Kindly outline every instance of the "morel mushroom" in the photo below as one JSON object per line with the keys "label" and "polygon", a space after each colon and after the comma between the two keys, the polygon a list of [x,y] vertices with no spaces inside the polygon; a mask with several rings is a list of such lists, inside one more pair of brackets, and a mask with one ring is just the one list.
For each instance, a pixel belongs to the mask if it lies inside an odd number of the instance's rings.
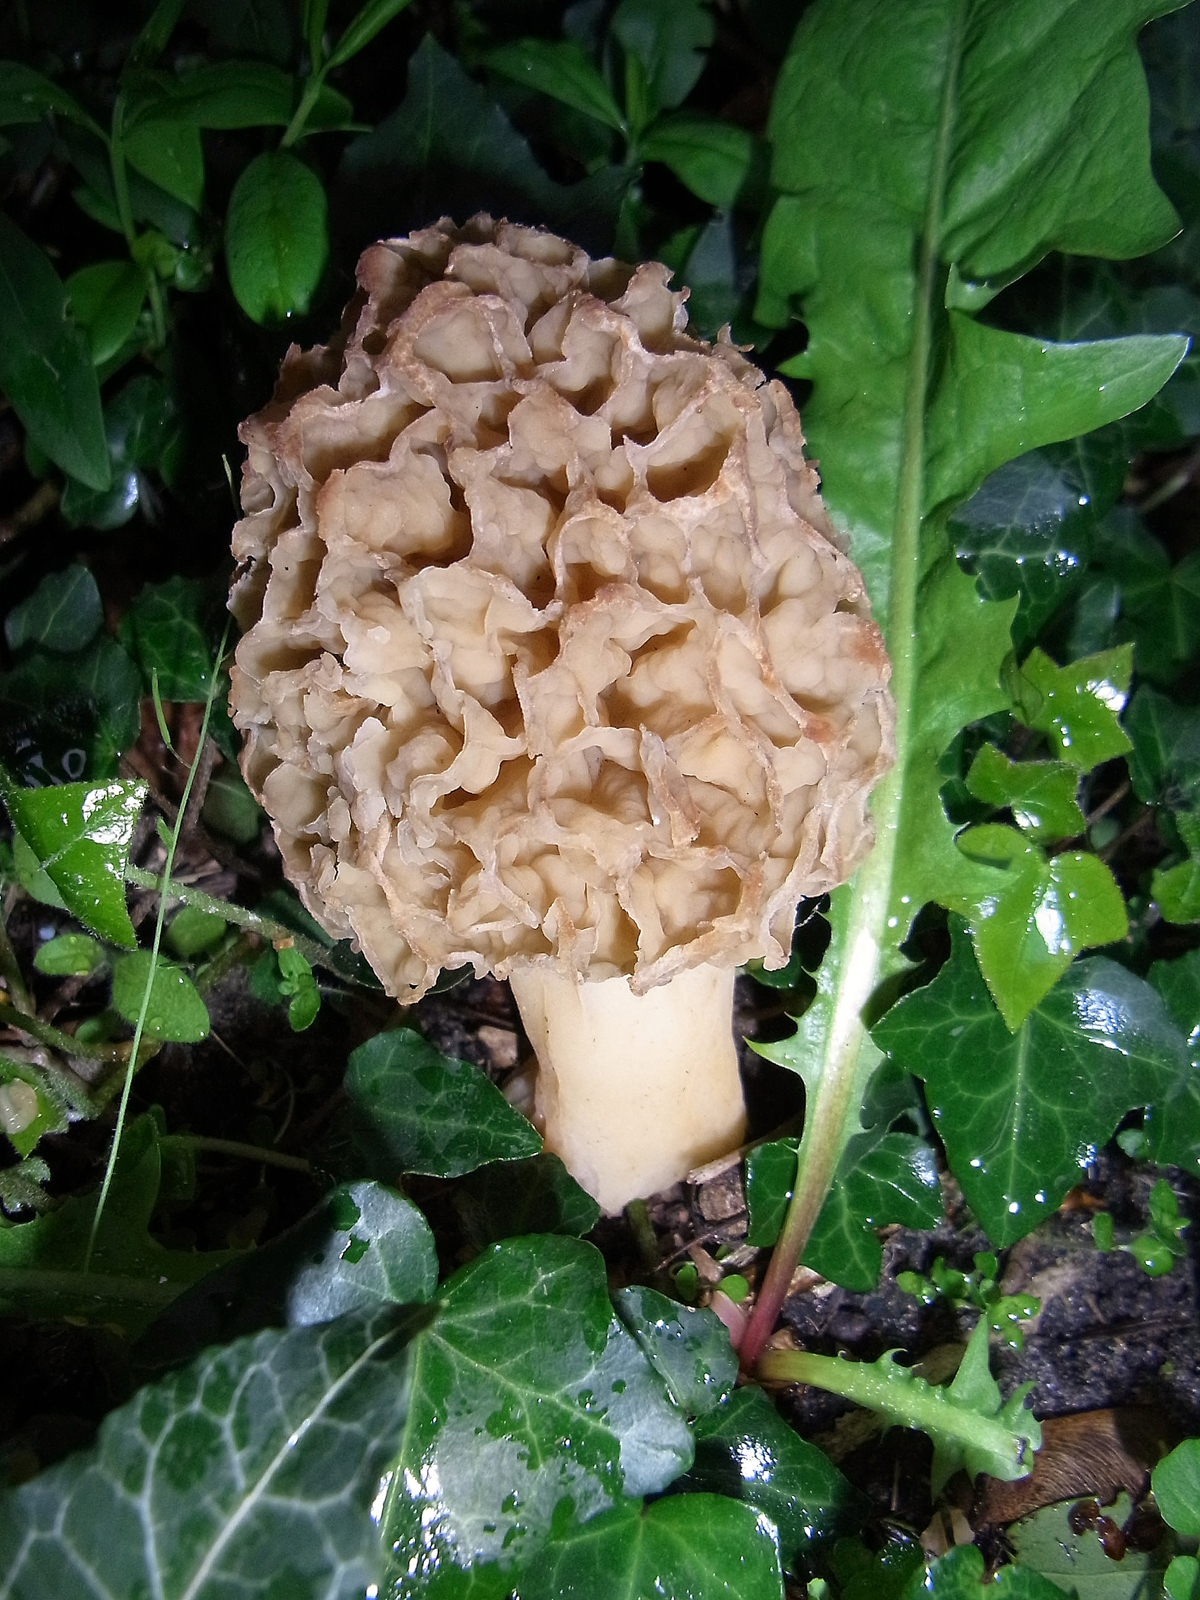
{"label": "morel mushroom", "polygon": [[309,352],[289,351],[273,402],[248,422],[232,608],[243,629],[230,695],[248,783],[270,814],[285,866],[310,911],[333,936],[354,938],[392,996],[415,1001],[445,967],[509,977],[539,1063],[534,1112],[548,1145],[609,1212],[739,1143],[745,1120],[730,1018],[735,967],[754,958],[773,970],[787,963],[797,902],[844,881],[871,845],[867,792],[893,758],[887,660],[856,569],[837,544],[788,392],[749,363],[724,333],[713,347],[687,334],[685,300],[663,265],[595,261],[561,237],[479,216],[460,229],[447,222],[367,249],[338,340]]}

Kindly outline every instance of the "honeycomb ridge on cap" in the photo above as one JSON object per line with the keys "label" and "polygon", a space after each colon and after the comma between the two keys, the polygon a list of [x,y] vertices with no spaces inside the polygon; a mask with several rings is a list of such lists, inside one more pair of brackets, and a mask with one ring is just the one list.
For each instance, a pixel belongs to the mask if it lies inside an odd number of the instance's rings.
{"label": "honeycomb ridge on cap", "polygon": [[391,995],[413,1001],[448,967],[504,974],[529,961],[600,979],[624,972],[640,993],[699,963],[787,962],[796,904],[845,880],[871,846],[868,791],[894,758],[888,661],[857,570],[836,543],[791,398],[722,335],[714,347],[688,335],[684,299],[664,266],[600,260],[548,233],[481,216],[371,245],[358,263],[358,290],[331,345],[288,352],[273,400],[239,430],[247,448],[231,607],[243,629],[229,695],[248,784],[269,813],[289,878],[330,935],[355,939]]}

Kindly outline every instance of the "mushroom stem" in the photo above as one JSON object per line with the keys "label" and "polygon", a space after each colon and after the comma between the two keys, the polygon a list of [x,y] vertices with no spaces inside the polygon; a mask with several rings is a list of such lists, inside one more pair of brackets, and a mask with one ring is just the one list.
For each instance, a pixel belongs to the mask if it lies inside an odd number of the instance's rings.
{"label": "mushroom stem", "polygon": [[744,1133],[745,1111],[731,1026],[735,969],[701,965],[638,997],[624,977],[584,982],[547,968],[525,966],[510,977],[513,993],[538,1062],[534,1112],[547,1146],[609,1215],[618,1213],[633,1199],[654,1193],[680,1180],[688,1171],[738,1146]]}

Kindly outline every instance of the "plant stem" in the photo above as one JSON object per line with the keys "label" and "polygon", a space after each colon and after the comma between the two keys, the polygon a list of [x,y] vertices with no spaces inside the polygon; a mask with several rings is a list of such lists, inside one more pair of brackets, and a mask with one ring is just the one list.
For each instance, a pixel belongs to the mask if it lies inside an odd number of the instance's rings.
{"label": "plant stem", "polygon": [[866,1008],[877,982],[888,931],[888,913],[897,849],[917,667],[917,607],[923,518],[925,434],[934,293],[938,275],[940,235],[965,22],[965,6],[960,0],[951,32],[914,295],[913,324],[902,431],[902,451],[892,545],[887,642],[892,665],[891,687],[896,709],[896,762],[875,791],[872,807],[876,830],[876,846],[850,884],[850,909],[843,946],[825,959],[840,958],[822,1061],[809,1095],[794,1195],[740,1347],[743,1370],[751,1372],[777,1320],[794,1273],[833,1182],[839,1158],[857,1122],[861,1091],[860,1057],[867,1040]]}
{"label": "plant stem", "polygon": [[304,1158],[242,1142],[197,1135],[174,1135],[172,1137],[194,1149],[248,1159],[300,1172],[311,1173],[313,1169],[310,1162]]}
{"label": "plant stem", "polygon": [[25,982],[8,932],[5,918],[0,920],[0,974],[8,994],[15,1006],[26,1013],[34,1010],[34,1003]]}
{"label": "plant stem", "polygon": [[123,1042],[115,1044],[91,1044],[81,1041],[34,1016],[0,1001],[0,1025],[12,1028],[65,1055],[110,1064],[126,1064],[129,1046]]}
{"label": "plant stem", "polygon": [[[178,883],[171,883],[168,899],[172,903],[181,903],[222,917],[227,923],[258,933],[271,940],[292,944],[312,966],[323,964],[327,953],[320,945],[271,918],[230,902],[210,896],[198,889]],[[140,888],[157,889],[161,880],[157,875],[127,864],[125,875],[126,882]]]}
{"label": "plant stem", "polygon": [[111,1147],[93,1218],[83,1263],[84,1275],[89,1272],[102,1216],[115,1171],[123,1129],[126,1119],[140,1043],[144,1032],[163,935],[170,877],[188,803],[207,735],[222,661],[231,625],[231,619],[226,621],[210,681],[195,757],[189,769],[174,827],[170,835],[162,874],[159,903],[151,949],[149,967],[135,1029],[129,1064],[123,1085]]}
{"label": "plant stem", "polygon": [[282,137],[280,143],[280,149],[288,149],[303,136],[307,121],[320,95],[324,81],[324,70],[318,70],[311,73],[305,83],[301,98],[293,117]]}

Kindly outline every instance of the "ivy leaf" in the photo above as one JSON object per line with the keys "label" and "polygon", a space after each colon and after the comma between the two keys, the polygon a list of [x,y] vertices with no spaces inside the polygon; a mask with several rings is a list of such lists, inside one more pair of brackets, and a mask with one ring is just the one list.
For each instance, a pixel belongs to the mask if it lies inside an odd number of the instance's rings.
{"label": "ivy leaf", "polygon": [[1125,706],[1132,669],[1132,646],[1124,645],[1059,667],[1042,650],[1034,649],[1019,670],[1009,674],[1007,684],[1016,714],[1025,726],[1045,734],[1061,759],[1086,772],[1103,762],[1126,753],[1133,747],[1117,718]]}
{"label": "ivy leaf", "polygon": [[0,384],[32,440],[55,464],[98,491],[108,488],[111,476],[100,404],[99,389],[87,339],[67,315],[67,293],[48,258],[8,217],[0,214],[0,321],[7,331],[0,343]]}
{"label": "ivy leaf", "polygon": [[125,651],[109,636],[101,633],[86,650],[65,656],[35,647],[8,673],[0,674],[0,752],[23,783],[34,786],[78,780],[86,773],[98,780],[114,775],[119,756],[135,742],[139,731],[139,675]]}
{"label": "ivy leaf", "polygon": [[743,1500],[770,1519],[777,1529],[783,1565],[790,1569],[798,1553],[818,1541],[849,1530],[863,1520],[867,1504],[822,1451],[801,1437],[785,1423],[761,1389],[749,1385],[736,1390],[723,1405],[695,1423],[696,1459],[691,1471],[675,1485],[677,1490],[708,1492]]}
{"label": "ivy leaf", "polygon": [[1076,799],[1079,782],[1078,769],[1066,763],[1044,761],[1012,762],[992,744],[985,744],[978,750],[966,778],[966,787],[974,797],[996,807],[1009,807],[1019,828],[1032,840],[1043,843],[1077,836],[1084,831],[1085,820]]}
{"label": "ivy leaf", "polygon": [[162,1170],[161,1140],[153,1117],[144,1116],[131,1123],[125,1131],[114,1177],[99,1227],[90,1272],[84,1276],[82,1269],[95,1211],[97,1192],[67,1198],[58,1209],[0,1232],[0,1307],[39,1319],[77,1318],[100,1325],[111,1323],[132,1338],[187,1287],[232,1259],[232,1251],[201,1252],[166,1249],[150,1236],[149,1225],[158,1200]]}
{"label": "ivy leaf", "polygon": [[97,585],[90,571],[79,562],[60,571],[48,574],[26,600],[13,607],[5,619],[4,630],[7,644],[15,652],[33,644],[60,653],[78,651],[91,642],[103,623],[103,607]]}
{"label": "ivy leaf", "polygon": [[[210,1029],[208,1011],[199,993],[186,973],[172,963],[160,958],[155,962],[144,1028],[149,1037],[176,1042],[197,1042],[207,1037]],[[112,985],[112,1005],[114,1010],[127,1021],[135,1024],[141,1012],[144,993],[151,971],[151,952],[138,950],[114,962]]]}
{"label": "ivy leaf", "polygon": [[230,196],[225,225],[225,256],[231,285],[239,304],[252,320],[262,323],[278,321],[294,313],[306,313],[325,266],[328,253],[327,206],[324,189],[314,172],[290,152],[281,150],[260,153],[242,170]]}
{"label": "ivy leaf", "polygon": [[1161,996],[1185,1040],[1189,1066],[1161,1100],[1151,1100],[1145,1124],[1151,1159],[1161,1165],[1176,1165],[1194,1175],[1200,1172],[1200,951],[1193,950],[1174,960],[1154,962],[1148,975],[1149,982]]}
{"label": "ivy leaf", "polygon": [[972,937],[979,966],[1007,1025],[1014,1030],[1057,981],[1082,949],[1123,939],[1129,929],[1125,901],[1109,868],[1093,854],[1066,852],[1051,856],[1012,828],[992,823],[964,830],[956,842],[964,855],[993,869],[978,900],[965,896],[960,908],[970,915]]}
{"label": "ivy leaf", "polygon": [[1126,730],[1134,746],[1129,761],[1131,780],[1139,799],[1178,811],[1200,810],[1200,708],[1180,705],[1156,689],[1142,685],[1132,699],[1126,719]]}
{"label": "ivy leaf", "polygon": [[925,1083],[927,1103],[965,1197],[994,1244],[1006,1245],[1023,1236],[1056,1209],[1096,1147],[1108,1140],[1125,1112],[1170,1093],[1188,1070],[1184,1043],[1162,1001],[1149,984],[1102,956],[1078,961],[1012,1033],[993,1004],[973,955],[964,923],[951,918],[952,956],[930,985],[904,996],[873,1029],[876,1044]]}
{"label": "ivy leaf", "polygon": [[730,1343],[728,1331],[711,1310],[689,1308],[646,1286],[631,1286],[617,1292],[613,1302],[618,1317],[635,1339],[665,1386],[674,1404],[694,1417],[709,1414],[731,1394],[737,1375],[737,1357]]}
{"label": "ivy leaf", "polygon": [[717,1495],[670,1496],[649,1506],[627,1503],[554,1535],[519,1584],[520,1600],[640,1600],[641,1596],[665,1592],[688,1596],[690,1600],[724,1600],[733,1592],[742,1600],[782,1600],[783,1583],[778,1546],[771,1530],[750,1506]]}
{"label": "ivy leaf", "polygon": [[486,64],[490,69],[513,81],[527,86],[582,111],[619,133],[624,131],[624,118],[606,83],[579,45],[572,41],[549,41],[530,38],[500,47],[487,53]]}
{"label": "ivy leaf", "polygon": [[369,1503],[405,1417],[405,1345],[413,1323],[391,1310],[371,1320],[356,1314],[324,1326],[267,1333],[204,1353],[190,1366],[143,1390],[103,1422],[95,1449],[71,1457],[0,1500],[0,1566],[12,1593],[73,1595],[83,1600],[152,1593],[166,1600],[211,1600],[258,1591],[353,1600],[377,1579],[380,1559]]}
{"label": "ivy leaf", "polygon": [[457,1177],[491,1161],[519,1159],[537,1154],[542,1141],[530,1123],[513,1109],[481,1070],[468,1062],[446,1057],[414,1031],[402,1028],[378,1035],[351,1053],[344,1088],[350,1104],[352,1133],[357,1146],[382,1177],[402,1172],[420,1172],[442,1177]]}
{"label": "ivy leaf", "polygon": [[601,1217],[598,1203],[572,1178],[556,1155],[544,1153],[518,1161],[490,1163],[463,1177],[454,1190],[454,1203],[470,1243],[478,1250],[501,1239],[526,1234],[554,1233],[581,1236],[589,1233]]}
{"label": "ivy leaf", "polygon": [[983,1591],[999,1600],[1061,1600],[1063,1590],[1032,1568],[1009,1564],[1001,1568],[990,1583],[984,1585],[984,1560],[981,1552],[972,1544],[952,1550],[942,1557],[922,1565],[904,1589],[899,1600],[975,1600]]}
{"label": "ivy leaf", "polygon": [[[892,1222],[921,1229],[937,1226],[943,1211],[934,1151],[919,1137],[901,1132],[887,1132],[887,1123],[849,1139],[832,1185],[803,1254],[804,1265],[853,1292],[869,1293],[877,1283],[883,1254],[875,1230]],[[761,1247],[773,1244],[781,1229],[796,1178],[798,1142],[780,1139],[755,1148],[747,1158],[748,1242]]]}
{"label": "ivy leaf", "polygon": [[389,1592],[399,1599],[453,1589],[465,1568],[499,1564],[495,1592],[503,1596],[512,1586],[516,1561],[524,1578],[540,1574],[546,1540],[565,1512],[585,1521],[631,1497],[658,1492],[691,1464],[693,1449],[689,1430],[635,1341],[614,1317],[607,1297],[603,1259],[592,1247],[569,1239],[544,1237],[498,1243],[454,1276],[439,1293],[437,1320],[414,1342],[410,1407],[379,1523],[389,1560]]}
{"label": "ivy leaf", "polygon": [[1156,1502],[1165,1521],[1177,1532],[1187,1537],[1200,1537],[1200,1439],[1192,1438],[1180,1444],[1154,1467],[1151,1482]]}
{"label": "ivy leaf", "polygon": [[133,831],[145,797],[145,784],[114,781],[99,785],[81,783],[36,790],[19,789],[0,768],[0,789],[12,821],[45,869],[71,914],[102,938],[115,945],[132,948],[136,941],[125,903],[125,872]]}
{"label": "ivy leaf", "polygon": [[156,671],[160,696],[167,701],[203,702],[208,695],[214,665],[215,643],[220,631],[219,613],[222,605],[211,581],[176,576],[158,584],[144,584],[122,616],[118,637],[140,669],[147,694]]}
{"label": "ivy leaf", "polygon": [[1008,1482],[1031,1474],[1033,1453],[1041,1446],[1041,1427],[1023,1404],[1033,1384],[1022,1385],[1004,1404],[988,1366],[988,1322],[982,1317],[972,1334],[954,1381],[944,1389],[932,1385],[895,1361],[895,1352],[888,1352],[874,1364],[791,1351],[770,1351],[759,1360],[756,1372],[765,1379],[811,1384],[850,1399],[882,1416],[890,1424],[919,1428],[931,1437],[935,1445],[931,1484],[935,1498],[953,1472],[963,1466],[972,1477],[984,1472]]}

